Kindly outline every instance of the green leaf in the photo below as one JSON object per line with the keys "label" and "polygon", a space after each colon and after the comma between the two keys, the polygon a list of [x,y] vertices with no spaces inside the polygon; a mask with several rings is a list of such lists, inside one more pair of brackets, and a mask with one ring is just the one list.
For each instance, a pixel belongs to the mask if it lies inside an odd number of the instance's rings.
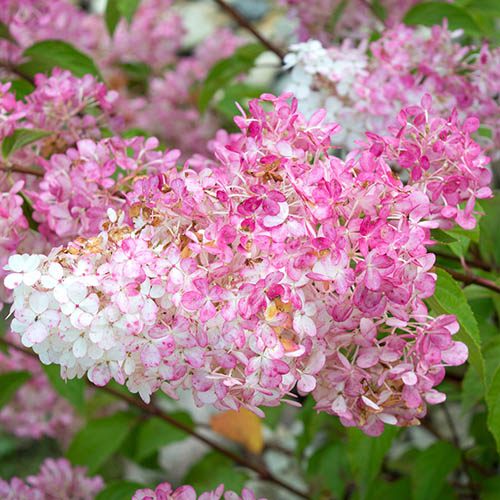
{"label": "green leaf", "polygon": [[33,208],[31,200],[22,192],[19,192],[19,194],[23,200],[22,211],[28,222],[30,229],[36,232],[38,231],[38,223],[34,220],[33,215]]}
{"label": "green leaf", "polygon": [[100,492],[95,498],[95,500],[130,500],[136,491],[140,489],[144,488],[144,485],[136,482],[128,481],[115,481],[107,485],[105,489]]}
{"label": "green leaf", "polygon": [[434,295],[426,300],[432,309],[439,314],[454,314],[457,318],[461,328],[454,338],[465,343],[469,350],[470,362],[476,369],[481,378],[484,379],[484,361],[481,351],[481,342],[478,324],[470,307],[463,291],[455,280],[444,270],[439,268],[435,270],[437,277],[436,287]]}
{"label": "green leaf", "polygon": [[431,230],[431,238],[437,242],[444,244],[449,244],[457,241],[457,239],[446,231],[439,229],[435,229]]}
{"label": "green leaf", "polygon": [[334,34],[335,28],[343,14],[348,3],[348,0],[342,0],[335,8],[332,13],[330,17],[326,27],[328,31]]}
{"label": "green leaf", "polygon": [[480,220],[480,234],[479,247],[482,258],[493,264],[500,265],[500,232],[498,229],[498,222],[500,219],[500,191],[495,191],[493,198],[481,200],[481,206],[485,214]]}
{"label": "green leaf", "polygon": [[224,89],[224,96],[217,102],[216,107],[217,110],[231,120],[233,119],[238,110],[236,106],[236,102],[245,107],[250,99],[258,97],[264,92],[263,88],[253,86],[242,83],[238,83],[229,86]]}
{"label": "green leaf", "polygon": [[0,38],[3,39],[8,40],[17,44],[16,40],[12,35],[9,28],[5,23],[1,22],[0,23]]}
{"label": "green leaf", "polygon": [[120,0],[107,0],[106,7],[104,14],[105,21],[108,32],[111,37],[113,37],[116,28],[121,18],[121,14],[118,5]]}
{"label": "green leaf", "polygon": [[314,409],[315,402],[311,396],[308,396],[299,413],[299,418],[302,422],[303,426],[303,432],[298,437],[296,443],[296,452],[299,457],[302,455],[307,447],[312,441],[324,421],[329,418],[323,411],[321,413]]}
{"label": "green leaf", "polygon": [[336,498],[343,498],[345,491],[349,468],[346,450],[344,445],[338,442],[329,443],[318,449],[309,459],[308,464],[307,474],[315,488],[318,488],[318,492],[323,492],[325,488],[332,492]]}
{"label": "green leaf", "polygon": [[[446,233],[456,238],[459,236],[465,237],[478,244],[480,237],[480,225],[476,223],[476,226],[471,230],[466,230],[457,226],[457,227],[446,231]],[[481,210],[478,202],[476,200],[476,209]],[[479,221],[480,219],[479,217],[475,218]]]}
{"label": "green leaf", "polygon": [[119,0],[118,5],[119,10],[122,16],[126,19],[129,24],[133,21],[133,17],[139,6],[141,0]]}
{"label": "green leaf", "polygon": [[139,82],[143,83],[147,81],[151,76],[152,70],[150,66],[142,62],[128,62],[124,63],[121,63],[120,66],[125,72],[129,80],[131,80],[134,82]]}
{"label": "green leaf", "polygon": [[465,374],[462,384],[462,407],[465,412],[470,411],[481,399],[484,395],[484,385],[477,372],[472,366],[469,366]]}
{"label": "green leaf", "polygon": [[477,133],[480,137],[484,137],[488,139],[493,139],[493,131],[491,127],[486,125],[481,125],[477,131]]}
{"label": "green leaf", "polygon": [[486,402],[488,410],[487,423],[489,429],[495,439],[497,445],[497,449],[500,454],[500,365],[495,372],[486,393]]}
{"label": "green leaf", "polygon": [[[147,420],[139,426],[137,438],[136,452],[135,454],[138,461],[142,460],[146,458],[162,447],[174,442],[185,439],[187,436],[185,432],[156,417]],[[171,415],[175,419],[191,427],[193,426],[193,422],[188,414],[179,412]]]}
{"label": "green leaf", "polygon": [[500,16],[500,2],[497,0],[470,0],[466,2],[465,7],[469,10],[474,10],[480,13],[487,14],[493,16]]}
{"label": "green leaf", "polygon": [[413,500],[434,500],[439,498],[445,484],[447,476],[460,464],[460,452],[454,446],[447,442],[439,441],[422,452],[416,460],[412,474]]}
{"label": "green leaf", "polygon": [[403,478],[390,482],[378,479],[373,483],[367,495],[366,500],[376,500],[385,499],[390,500],[407,499],[411,498],[411,483],[409,477],[403,477]]}
{"label": "green leaf", "polygon": [[13,134],[4,138],[2,144],[2,154],[5,159],[11,154],[25,146],[37,141],[52,134],[52,132],[39,129],[34,129],[20,128],[15,130]]}
{"label": "green leaf", "polygon": [[31,373],[27,371],[12,371],[4,374],[0,374],[0,408],[7,404],[21,386],[31,378]]}
{"label": "green leaf", "polygon": [[488,478],[481,481],[481,497],[480,495],[481,500],[498,500],[498,494],[500,490],[500,476],[496,475],[498,476]]}
{"label": "green leaf", "polygon": [[203,491],[214,489],[222,483],[224,483],[227,490],[240,491],[249,477],[242,471],[236,468],[233,462],[228,458],[216,452],[211,452],[206,455],[189,470],[183,482],[191,485],[196,489],[199,495]]}
{"label": "green leaf", "polygon": [[201,112],[205,111],[214,95],[219,89],[223,88],[233,79],[237,76],[250,70],[254,65],[256,58],[265,51],[265,47],[258,43],[254,43],[239,47],[231,57],[218,61],[210,70],[201,88],[198,99],[198,106]]}
{"label": "green leaf", "polygon": [[85,381],[82,379],[63,380],[60,375],[60,369],[59,365],[51,364],[53,365],[42,365],[45,373],[53,387],[60,396],[67,400],[82,414],[85,409]]}
{"label": "green leaf", "polygon": [[76,434],[71,443],[67,452],[67,457],[72,463],[87,466],[89,474],[95,474],[98,470],[120,447],[131,430],[136,421],[136,417],[128,413],[120,412],[111,416],[98,419],[88,422],[87,425]]}
{"label": "green leaf", "polygon": [[111,37],[112,37],[121,18],[125,18],[129,24],[130,24],[136,11],[140,4],[140,0],[107,0],[105,15],[106,26]]}
{"label": "green leaf", "polygon": [[99,70],[91,58],[68,43],[60,40],[44,40],[29,47],[24,51],[23,55],[29,61],[18,66],[22,73],[32,76],[38,73],[49,73],[56,67],[70,71],[77,77],[82,77],[87,74],[91,74],[102,81],[102,77]]}
{"label": "green leaf", "polygon": [[368,436],[358,429],[352,428],[347,429],[348,439],[348,454],[352,472],[355,478],[360,491],[361,497],[365,497],[372,483],[379,473],[381,469],[384,457],[389,450],[393,440],[400,429],[387,426],[382,434],[376,438]]}
{"label": "green leaf", "polygon": [[280,422],[282,413],[285,405],[279,405],[274,407],[263,407],[262,409],[265,414],[265,417],[262,422],[265,426],[270,428],[275,429]]}
{"label": "green leaf", "polygon": [[386,9],[381,2],[381,0],[372,0],[371,5],[372,3],[372,8],[373,12],[377,17],[377,18],[383,22],[386,20],[387,16],[387,11]]}
{"label": "green leaf", "polygon": [[17,100],[23,99],[28,95],[35,89],[34,85],[30,82],[24,79],[14,79],[10,80],[11,84],[10,91],[15,94]]}
{"label": "green leaf", "polygon": [[408,25],[419,25],[432,26],[438,24],[442,24],[443,20],[447,19],[450,30],[462,29],[466,32],[476,34],[482,32],[472,16],[464,9],[452,4],[437,2],[426,2],[417,4],[408,11],[403,18],[403,22]]}

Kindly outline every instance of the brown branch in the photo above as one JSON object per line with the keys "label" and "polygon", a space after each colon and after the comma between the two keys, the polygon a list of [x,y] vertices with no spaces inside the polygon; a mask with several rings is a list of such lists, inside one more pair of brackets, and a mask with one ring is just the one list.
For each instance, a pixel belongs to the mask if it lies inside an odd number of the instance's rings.
{"label": "brown branch", "polygon": [[223,0],[214,0],[217,4],[243,28],[251,33],[267,48],[278,56],[282,61],[285,55],[283,51],[266,38],[256,29],[249,23],[247,19],[243,16],[234,8]]}
{"label": "brown branch", "polygon": [[[85,377],[85,382],[94,389],[103,391],[116,397],[139,409],[144,413],[159,418],[180,430],[204,443],[214,450],[227,457],[237,464],[254,471],[261,479],[275,484],[301,498],[309,499],[307,494],[284,482],[277,477],[273,475],[265,465],[253,463],[249,461],[245,458],[232,451],[227,449],[196,431],[189,426],[177,420],[166,413],[152,403],[147,404],[134,396],[119,391],[110,387],[105,386],[101,387],[96,386]],[[0,338],[0,342],[11,348],[38,359],[38,357],[33,351],[17,345],[9,341],[4,338]]]}
{"label": "brown branch", "polygon": [[18,165],[0,165],[0,170],[7,172],[13,172],[32,175],[40,177],[44,177],[44,173],[42,170],[35,167],[30,167]]}
{"label": "brown branch", "polygon": [[21,70],[20,68],[6,61],[0,61],[0,66],[2,66],[8,71],[13,74],[30,83],[33,85],[35,84],[34,78],[30,75]]}
{"label": "brown branch", "polygon": [[491,290],[497,293],[500,293],[500,286],[494,282],[485,278],[469,273],[465,274],[446,268],[445,270],[455,279],[467,285],[474,284]]}
{"label": "brown branch", "polygon": [[[473,267],[487,271],[492,271],[493,268],[490,264],[479,259],[469,258],[471,259],[464,259],[465,264],[469,267]],[[450,254],[430,249],[436,256],[462,263],[462,259],[455,255]]]}

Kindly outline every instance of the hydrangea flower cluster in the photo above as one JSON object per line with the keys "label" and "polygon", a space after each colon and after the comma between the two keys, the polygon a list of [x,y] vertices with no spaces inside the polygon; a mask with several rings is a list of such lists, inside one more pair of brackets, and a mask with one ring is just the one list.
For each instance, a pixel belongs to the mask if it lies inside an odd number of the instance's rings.
{"label": "hydrangea flower cluster", "polygon": [[24,481],[15,477],[8,481],[0,479],[0,495],[2,499],[9,500],[56,500],[60,499],[93,500],[97,494],[105,486],[100,476],[90,477],[86,476],[86,469],[82,467],[74,467],[65,459],[53,459],[49,458],[44,461],[38,474],[30,476]]}
{"label": "hydrangea flower cluster", "polygon": [[[23,100],[17,100],[10,90],[10,83],[1,87],[0,114],[2,121],[0,128],[0,139],[5,139],[21,129],[40,129],[46,131],[48,135],[17,150],[2,160],[0,167],[0,251],[1,277],[5,276],[3,269],[9,256],[17,252],[31,251],[46,252],[49,248],[45,239],[31,229],[23,207],[27,193],[34,193],[38,205],[42,205],[41,199],[46,200],[44,206],[50,203],[42,193],[52,188],[51,195],[58,201],[65,205],[66,211],[74,208],[68,191],[73,192],[83,185],[85,189],[79,194],[80,206],[84,199],[89,203],[96,203],[96,199],[88,200],[85,196],[93,187],[87,183],[93,178],[87,166],[85,182],[81,179],[80,186],[64,184],[65,180],[78,181],[78,176],[70,172],[69,161],[64,165],[69,168],[65,172],[57,171],[58,179],[51,182],[50,175],[58,168],[53,166],[58,160],[61,167],[61,157],[54,153],[65,152],[78,141],[85,138],[100,138],[102,126],[119,127],[119,121],[113,116],[113,104],[116,94],[108,91],[104,85],[98,82],[90,75],[77,79],[69,72],[55,69],[51,76],[37,75],[35,81],[36,89]],[[54,224],[52,232],[44,229],[43,234],[54,244],[60,244],[66,240]],[[46,179],[41,181],[37,176],[22,174],[24,167],[29,172],[34,167],[47,168]],[[5,302],[10,294],[0,286],[0,301]],[[59,208],[59,219],[64,218],[64,209]],[[44,159],[52,157],[50,161]]]}
{"label": "hydrangea flower cluster", "polygon": [[[7,431],[19,437],[28,437],[36,439],[46,436],[58,439],[64,443],[78,428],[78,419],[70,404],[55,392],[37,360],[14,349],[9,349],[7,353],[0,352],[0,373],[14,371],[25,370],[31,372],[32,376],[30,380],[21,387],[10,401],[0,411],[0,425]],[[9,340],[14,341],[18,339],[17,335],[8,334]]]}
{"label": "hydrangea flower cluster", "polygon": [[[335,39],[346,37],[359,39],[369,36],[373,30],[383,27],[383,24],[371,8],[368,2],[361,0],[352,0],[345,2],[338,0],[313,0],[306,2],[299,0],[281,0],[281,3],[289,7],[291,16],[299,20],[298,35],[300,41],[305,41],[311,38],[317,39],[324,43],[328,43]],[[384,10],[387,16],[384,22],[386,26],[392,26],[400,22],[409,8],[418,2],[418,0],[378,0],[379,9]]]}
{"label": "hydrangea flower cluster", "polygon": [[[198,110],[196,94],[198,82],[203,81],[212,65],[218,60],[232,54],[243,41],[227,29],[220,29],[199,44],[191,55],[183,56],[178,54],[182,44],[184,31],[182,21],[172,8],[173,0],[145,0],[141,2],[130,25],[124,18],[119,23],[112,38],[108,35],[102,16],[86,13],[67,0],[6,0],[1,19],[11,28],[15,43],[0,39],[0,65],[4,63],[4,73],[9,74],[8,68],[15,63],[19,63],[21,51],[36,41],[47,39],[61,39],[90,54],[98,63],[110,90],[106,94],[102,83],[98,89],[89,74],[77,85],[66,72],[55,75],[50,79],[38,74],[37,86],[46,85],[31,98],[38,106],[27,114],[39,116],[41,123],[36,127],[53,129],[53,124],[45,122],[55,119],[60,130],[62,125],[61,114],[69,105],[66,116],[70,118],[66,134],[73,142],[65,138],[51,140],[53,149],[61,152],[74,143],[76,137],[100,138],[100,133],[95,124],[104,125],[116,131],[126,128],[140,128],[158,136],[168,144],[182,149],[186,158],[193,153],[207,153],[206,144],[220,126],[220,120],[216,113],[208,112],[202,116]],[[98,103],[106,112],[107,123],[87,112],[81,117],[81,109],[88,108],[72,102],[78,95],[83,100],[88,97],[95,97]],[[139,79],[140,96],[134,87],[138,83],[130,73],[134,68],[143,74]],[[0,132],[9,124],[3,121],[0,125]],[[105,105],[113,102],[113,110],[107,109]],[[38,107],[44,107],[41,116]],[[75,38],[75,32],[83,35]],[[48,113],[52,106],[54,114]]]}
{"label": "hydrangea flower cluster", "polygon": [[[222,499],[227,500],[256,500],[254,493],[245,487],[242,491],[241,496],[233,491],[224,491],[225,487],[222,484],[213,491],[205,492],[198,496],[194,488],[188,485],[181,486],[174,489],[169,483],[165,482],[157,486],[155,490],[149,489],[142,489],[135,492],[131,500],[218,500]],[[264,497],[258,500],[266,500]]]}
{"label": "hydrangea flower cluster", "polygon": [[310,41],[292,46],[291,51],[285,58],[286,67],[293,68],[286,89],[298,95],[300,107],[306,115],[319,107],[324,107],[328,112],[328,117],[343,124],[345,136],[340,139],[345,147],[352,148],[356,140],[362,138],[364,131],[384,132],[402,107],[418,104],[426,92],[433,96],[435,109],[445,118],[452,108],[457,108],[461,120],[471,114],[477,116],[485,127],[489,128],[493,138],[489,146],[500,144],[499,128],[500,106],[498,99],[500,91],[500,49],[484,45],[479,48],[461,46],[455,40],[460,32],[450,32],[445,25],[428,28],[415,28],[399,25],[383,32],[381,38],[369,44],[365,40],[356,45],[349,39],[338,45],[323,47],[319,41]]}
{"label": "hydrangea flower cluster", "polygon": [[86,139],[78,141],[75,148],[70,148],[63,154],[53,154],[49,160],[40,159],[46,172],[37,189],[28,192],[35,210],[34,217],[39,224],[39,232],[54,244],[60,244],[78,236],[87,238],[98,234],[109,207],[119,208],[124,202],[122,191],[127,189],[127,182],[136,175],[157,172],[175,167],[180,152],[174,150],[163,153],[156,150],[159,142],[154,138],[145,139],[141,137],[127,139],[114,137],[96,142]]}
{"label": "hydrangea flower cluster", "polygon": [[0,21],[8,27],[13,40],[2,38],[0,42],[0,59],[3,63],[14,64],[21,62],[23,50],[36,42],[48,39],[54,39],[63,40],[74,44],[86,51],[91,51],[97,48],[101,34],[104,33],[104,27],[99,17],[86,13],[68,0],[1,0]]}
{"label": "hydrangea flower cluster", "polygon": [[[475,121],[443,120],[433,114],[429,99],[400,113],[400,130],[394,139],[370,135],[369,142],[344,160],[332,155],[331,140],[339,125],[324,123],[325,112],[321,109],[308,120],[297,111],[298,102],[288,94],[277,97],[267,94],[250,103],[250,115],[235,118],[240,134],[220,134],[214,144],[215,159],[178,171],[172,163],[164,162],[160,172],[136,178],[119,210],[111,210],[99,236],[77,240],[47,255],[15,256],[8,260],[6,286],[14,290],[12,330],[20,334],[24,346],[33,347],[43,362],[61,364],[63,378],[87,375],[98,386],[113,378],[146,400],[158,389],[176,398],[177,388],[190,389],[197,405],[211,404],[220,409],[235,409],[244,406],[260,414],[259,406],[274,406],[283,401],[293,402],[294,386],[300,394],[314,393],[318,409],[340,416],[345,425],[356,425],[371,434],[380,434],[384,424],[413,425],[426,413],[426,403],[436,404],[446,397],[434,389],[444,376],[444,367],[464,363],[468,348],[451,337],[459,330],[454,316],[430,317],[423,300],[434,293],[433,255],[427,251],[431,228],[448,225],[452,219],[469,221],[476,197],[488,196],[483,170],[487,161],[470,137]],[[407,186],[394,176],[389,163],[398,162],[410,170],[412,180]]]}
{"label": "hydrangea flower cluster", "polygon": [[165,71],[162,75],[151,79],[149,83],[148,95],[141,106],[134,110],[134,123],[142,129],[148,130],[162,138],[169,144],[174,145],[182,150],[186,158],[192,154],[207,154],[207,140],[213,137],[220,125],[220,121],[214,112],[200,113],[196,101],[196,92],[199,82],[203,82],[212,66],[219,60],[230,56],[242,43],[242,39],[228,29],[219,29],[214,34],[198,45],[192,55],[181,59],[173,69]]}
{"label": "hydrangea flower cluster", "polygon": [[38,157],[49,157],[51,154],[64,151],[82,138],[101,138],[101,127],[108,127],[117,131],[120,127],[120,120],[114,114],[115,110],[113,104],[117,97],[116,92],[107,90],[104,84],[100,83],[91,75],[86,75],[82,78],[76,78],[68,71],[63,71],[56,68],[50,76],[39,74],[35,76],[35,89],[22,100],[17,100],[10,90],[10,83],[3,86],[1,91],[0,112],[2,123],[0,130],[0,139],[10,136],[18,129],[39,129],[46,131],[49,135],[34,143],[20,149],[2,161],[7,168],[12,164],[29,167],[38,164]]}
{"label": "hydrangea flower cluster", "polygon": [[112,65],[118,63],[134,63],[141,62],[149,65],[155,72],[159,72],[177,61],[177,53],[181,46],[184,30],[180,16],[176,15],[172,8],[173,0],[142,0],[134,15],[130,25],[123,18],[116,28],[111,41],[106,35],[104,46],[100,48],[103,65],[108,68]]}

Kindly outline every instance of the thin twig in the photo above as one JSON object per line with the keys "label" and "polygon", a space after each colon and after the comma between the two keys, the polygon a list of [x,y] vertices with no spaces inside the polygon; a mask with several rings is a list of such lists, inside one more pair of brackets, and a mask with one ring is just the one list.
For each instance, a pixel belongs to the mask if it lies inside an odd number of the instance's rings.
{"label": "thin twig", "polygon": [[251,23],[234,8],[223,0],[213,0],[225,11],[243,28],[250,32],[267,48],[278,56],[282,61],[285,55],[283,51],[262,35]]}
{"label": "thin twig", "polygon": [[494,282],[485,278],[469,273],[465,274],[446,268],[445,270],[455,279],[467,285],[474,284],[491,290],[497,293],[500,293],[500,286]]}
{"label": "thin twig", "polygon": [[20,68],[6,61],[0,61],[0,66],[3,66],[6,70],[15,75],[25,80],[33,85],[35,84],[34,78],[30,75],[21,70]]}
{"label": "thin twig", "polygon": [[32,175],[40,177],[44,177],[44,173],[42,170],[35,167],[30,167],[18,165],[0,165],[0,170],[7,172],[13,172]]}
{"label": "thin twig", "polygon": [[[487,271],[492,271],[492,267],[490,264],[479,259],[464,259],[465,264],[469,267],[473,267]],[[462,262],[462,259],[455,255],[449,254],[431,249],[432,253],[433,253],[437,256],[458,262]]]}
{"label": "thin twig", "polygon": [[[310,498],[307,494],[284,482],[280,479],[273,475],[265,465],[252,463],[243,457],[227,449],[196,431],[189,426],[177,420],[166,413],[152,403],[148,404],[133,396],[116,390],[111,387],[104,386],[100,387],[94,385],[89,380],[85,378],[85,382],[94,389],[103,391],[116,397],[139,409],[144,413],[159,418],[180,430],[204,443],[214,450],[224,455],[237,464],[252,470],[258,474],[261,479],[275,484],[285,489],[301,498]],[[9,347],[17,350],[38,359],[38,357],[33,351],[17,345],[1,337],[0,341]]]}

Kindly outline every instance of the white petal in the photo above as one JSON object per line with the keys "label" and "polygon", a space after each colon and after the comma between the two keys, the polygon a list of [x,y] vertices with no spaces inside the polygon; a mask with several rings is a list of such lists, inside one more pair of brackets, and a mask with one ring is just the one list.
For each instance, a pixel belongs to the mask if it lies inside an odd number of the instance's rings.
{"label": "white petal", "polygon": [[30,324],[34,322],[35,320],[36,315],[31,309],[27,308],[23,308],[15,311],[15,318],[16,318],[21,322],[26,324]]}
{"label": "white petal", "polygon": [[32,310],[38,315],[46,311],[49,303],[49,297],[47,293],[36,291],[30,295],[29,300],[29,305]]}
{"label": "white petal", "polygon": [[24,270],[25,266],[25,256],[16,254],[9,257],[8,264],[6,267],[8,267],[8,270],[11,270],[15,272],[21,272]]}
{"label": "white petal", "polygon": [[73,345],[73,353],[75,357],[80,358],[84,357],[87,352],[87,344],[84,338],[83,337],[79,337],[75,342]]}
{"label": "white petal", "polygon": [[99,305],[99,300],[96,294],[92,294],[87,297],[79,304],[79,308],[84,311],[93,315],[97,313]]}
{"label": "white petal", "polygon": [[46,339],[49,333],[48,329],[42,322],[38,321],[38,322],[33,323],[23,336],[22,341],[23,339],[23,344],[27,345],[25,342],[25,337],[30,343],[29,347],[34,344],[40,343]]}
{"label": "white petal", "polygon": [[51,289],[55,287],[58,283],[56,279],[49,275],[42,275],[40,280],[42,285],[44,288]]}
{"label": "white petal", "polygon": [[27,286],[31,286],[33,285],[40,279],[41,275],[40,271],[32,271],[30,272],[24,273],[23,277],[23,281]]}
{"label": "white petal", "polygon": [[31,325],[28,323],[21,322],[15,318],[12,321],[10,326],[11,330],[17,333],[23,333],[27,330],[26,329]]}
{"label": "white petal", "polygon": [[69,284],[66,288],[68,295],[69,299],[75,304],[79,304],[86,298],[87,294],[87,287],[79,282],[74,282]]}
{"label": "white petal", "polygon": [[364,396],[361,396],[362,401],[369,407],[377,411],[378,411],[382,409],[374,402],[368,398]]}
{"label": "white petal", "polygon": [[68,294],[66,288],[62,285],[56,285],[53,291],[54,298],[60,303],[65,303],[69,301]]}
{"label": "white petal", "polygon": [[63,313],[64,314],[68,316],[72,314],[76,307],[74,303],[70,302],[65,302],[67,303],[62,303],[60,306],[60,308]]}
{"label": "white petal", "polygon": [[378,416],[379,419],[383,422],[390,425],[397,425],[397,419],[394,415],[385,413],[380,413]]}
{"label": "white petal", "polygon": [[60,315],[58,311],[48,309],[40,317],[40,321],[42,321],[47,327],[47,328],[51,329],[55,327],[59,324],[60,319]]}
{"label": "white petal", "polygon": [[41,255],[29,255],[27,259],[25,261],[24,267],[24,271],[28,273],[33,272],[39,267],[41,259]]}
{"label": "white petal", "polygon": [[269,228],[275,227],[283,223],[287,218],[289,214],[289,207],[287,202],[280,202],[279,204],[280,212],[276,216],[266,215],[263,219],[263,223],[264,227]]}
{"label": "white petal", "polygon": [[58,263],[54,262],[50,264],[48,271],[50,275],[50,276],[59,281],[62,279],[64,272],[63,267]]}
{"label": "white petal", "polygon": [[92,344],[88,347],[87,351],[87,355],[93,359],[94,360],[99,360],[103,355],[104,351],[98,346],[94,344]]}
{"label": "white petal", "polygon": [[4,280],[4,284],[6,288],[10,289],[14,289],[19,286],[23,279],[23,275],[18,273],[11,273],[6,276]]}

